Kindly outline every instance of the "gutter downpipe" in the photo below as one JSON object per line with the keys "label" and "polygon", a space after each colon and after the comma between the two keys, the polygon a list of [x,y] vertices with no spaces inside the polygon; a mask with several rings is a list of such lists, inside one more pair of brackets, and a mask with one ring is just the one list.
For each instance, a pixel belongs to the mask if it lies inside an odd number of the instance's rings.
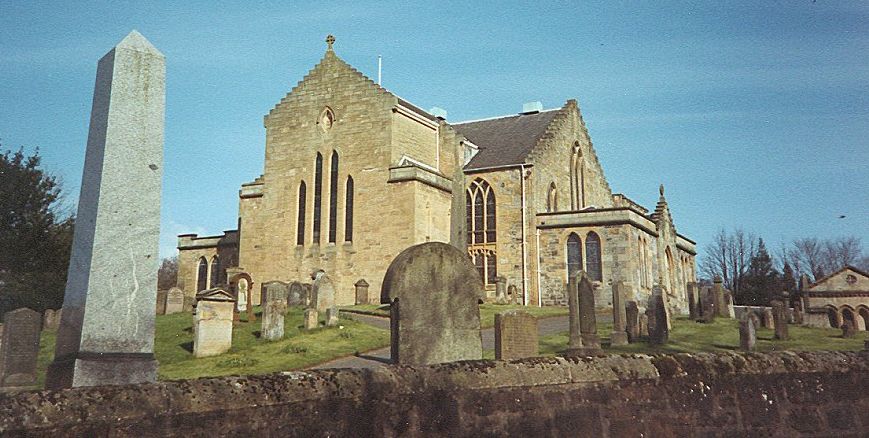
{"label": "gutter downpipe", "polygon": [[540,281],[540,253],[539,249],[540,243],[540,229],[536,229],[536,239],[537,261],[537,266],[536,273],[538,292],[538,307],[542,307],[542,297]]}
{"label": "gutter downpipe", "polygon": [[527,219],[526,214],[526,195],[525,172],[525,165],[521,164],[519,168],[520,174],[521,192],[522,236],[522,254],[523,296],[523,305],[528,305],[529,296],[528,295],[527,257],[526,236],[526,223]]}

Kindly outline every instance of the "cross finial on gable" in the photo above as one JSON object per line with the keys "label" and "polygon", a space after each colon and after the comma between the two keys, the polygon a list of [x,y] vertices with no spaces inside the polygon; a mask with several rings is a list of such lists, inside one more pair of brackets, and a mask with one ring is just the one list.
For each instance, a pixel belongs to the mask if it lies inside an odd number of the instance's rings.
{"label": "cross finial on gable", "polygon": [[335,37],[333,35],[329,34],[326,38],[327,48],[328,50],[332,50],[333,49],[333,45],[335,41]]}

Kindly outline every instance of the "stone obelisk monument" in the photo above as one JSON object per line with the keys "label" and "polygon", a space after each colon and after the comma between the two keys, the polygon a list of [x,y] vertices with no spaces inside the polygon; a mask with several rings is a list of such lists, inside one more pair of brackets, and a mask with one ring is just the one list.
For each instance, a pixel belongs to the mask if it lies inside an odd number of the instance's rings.
{"label": "stone obelisk monument", "polygon": [[148,382],[156,380],[157,364],[153,356],[155,307],[156,303],[165,97],[165,57],[139,33],[134,30],[101,59],[98,64],[84,168],[61,323],[58,333],[55,358],[48,371],[46,387],[54,389],[70,387]]}

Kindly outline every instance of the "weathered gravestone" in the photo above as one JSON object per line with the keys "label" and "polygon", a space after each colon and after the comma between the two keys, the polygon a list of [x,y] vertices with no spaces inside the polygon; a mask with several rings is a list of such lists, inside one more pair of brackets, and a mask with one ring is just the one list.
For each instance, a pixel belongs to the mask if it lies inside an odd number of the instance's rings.
{"label": "weathered gravestone", "polygon": [[355,288],[355,304],[359,305],[362,304],[368,304],[369,302],[368,289],[369,291],[369,284],[364,279],[360,279],[354,284]]}
{"label": "weathered gravestone", "polygon": [[55,358],[47,373],[46,387],[52,389],[83,386],[154,382],[157,376],[157,363],[153,356],[157,283],[165,92],[165,57],[136,31],[132,31],[98,63],[84,167],[61,322],[56,345]]}
{"label": "weathered gravestone", "polygon": [[516,359],[528,357],[538,356],[538,328],[537,319],[529,313],[521,310],[512,310],[495,315],[495,359],[502,360]]}
{"label": "weathered gravestone", "polygon": [[230,349],[232,342],[233,317],[235,300],[232,294],[220,288],[215,288],[202,291],[196,295],[197,301],[194,318],[194,338],[193,353],[195,357],[204,357],[222,354]]}
{"label": "weathered gravestone", "polygon": [[626,330],[626,310],[623,304],[625,297],[630,295],[629,287],[623,281],[618,281],[612,285],[613,297],[612,303],[613,309],[613,327],[611,335],[611,345],[624,345],[628,343],[628,338]]}
{"label": "weathered gravestone", "polygon": [[740,319],[739,322],[740,349],[746,351],[754,351],[756,344],[756,326],[749,316],[747,315]]}
{"label": "weathered gravestone", "polygon": [[62,309],[52,310],[54,309],[46,309],[43,315],[43,319],[42,328],[44,330],[56,331],[59,327],[62,314]]}
{"label": "weathered gravestone", "polygon": [[639,321],[639,331],[641,337],[649,337],[649,320],[648,316],[646,312],[643,313],[641,313],[638,319]]}
{"label": "weathered gravestone", "polygon": [[326,275],[323,271],[319,271],[314,274],[314,279],[312,287],[311,307],[315,307],[320,312],[326,312],[328,308],[335,306],[335,289],[330,277]]}
{"label": "weathered gravestone", "polygon": [[668,321],[669,317],[662,294],[655,294],[650,297],[648,315],[649,313],[649,336],[651,344],[664,344],[668,342],[669,332]]}
{"label": "weathered gravestone", "polygon": [[788,340],[787,307],[784,300],[773,300],[771,303],[772,308],[774,332],[774,339],[779,340]]}
{"label": "weathered gravestone", "polygon": [[311,307],[312,303],[313,285],[309,283],[302,283],[303,289],[303,295],[302,293],[303,301],[303,307]]}
{"label": "weathered gravestone", "polygon": [[168,290],[158,290],[156,300],[156,315],[165,315],[166,311],[166,301],[168,293]]}
{"label": "weathered gravestone", "polygon": [[802,309],[802,304],[800,299],[794,302],[793,314],[793,318],[794,324],[798,325],[802,325],[804,322],[804,317]]}
{"label": "weathered gravestone", "polygon": [[709,323],[713,322],[716,317],[714,291],[709,287],[702,287],[700,293],[700,318],[698,322]]}
{"label": "weathered gravestone", "polygon": [[512,304],[520,304],[518,289],[515,285],[509,285],[507,289],[508,301]]}
{"label": "weathered gravestone", "polygon": [[633,343],[638,342],[640,338],[639,311],[638,304],[634,301],[628,301],[626,304],[626,331],[629,343]]}
{"label": "weathered gravestone", "polygon": [[381,298],[382,304],[391,304],[391,353],[393,363],[421,365],[482,358],[482,347],[480,330],[479,301],[484,297],[481,279],[476,269],[465,252],[445,243],[430,242],[413,246],[403,251],[392,261],[384,277]]}
{"label": "weathered gravestone", "polygon": [[184,293],[181,289],[176,287],[171,287],[167,292],[166,304],[165,309],[165,314],[172,314],[179,313],[184,311]]}
{"label": "weathered gravestone", "polygon": [[4,327],[0,344],[0,390],[25,389],[35,386],[37,378],[36,368],[39,351],[39,346],[42,318],[39,313],[28,308],[22,308],[5,313],[4,318]]}
{"label": "weathered gravestone", "polygon": [[579,307],[578,284],[577,282],[579,278],[575,275],[570,275],[568,279],[567,292],[568,300],[569,322],[569,333],[568,352],[573,351],[578,351],[582,346],[582,340],[580,326],[580,314]]}
{"label": "weathered gravestone", "polygon": [[507,281],[506,277],[502,276],[498,276],[496,279],[496,292],[495,303],[503,305],[508,304],[507,297]]}
{"label": "weathered gravestone", "polygon": [[687,295],[689,311],[689,319],[692,321],[696,321],[700,316],[699,306],[698,285],[696,282],[687,282]]}
{"label": "weathered gravestone", "polygon": [[319,323],[318,319],[319,317],[318,312],[316,308],[306,308],[304,311],[304,317],[303,328],[306,330],[311,330],[315,329],[319,327]]}
{"label": "weathered gravestone", "polygon": [[293,281],[295,282],[290,283],[288,291],[287,302],[287,306],[300,306],[304,305],[304,297],[305,291],[303,285],[299,282]]}
{"label": "weathered gravestone", "polygon": [[772,312],[771,308],[764,308],[761,312],[761,324],[763,328],[768,329],[775,329],[775,325],[773,312]]}
{"label": "weathered gravestone", "polygon": [[[578,348],[570,348],[565,354],[570,356],[579,355],[586,356],[600,354],[602,353],[599,338],[597,334],[594,293],[594,287],[585,271],[579,271],[574,275],[577,293],[577,299],[573,301],[578,303],[579,325],[582,345]],[[571,314],[575,313],[571,310]]]}
{"label": "weathered gravestone", "polygon": [[728,318],[735,319],[735,312],[732,291],[725,289],[724,293],[725,299],[725,316]]}
{"label": "weathered gravestone", "polygon": [[287,308],[287,298],[289,291],[289,285],[285,283],[277,281],[272,281],[262,285],[265,292],[265,301],[262,305],[262,323],[261,328],[262,337],[267,340],[281,340],[284,336],[284,321]]}
{"label": "weathered gravestone", "polygon": [[330,327],[339,325],[339,309],[335,306],[331,306],[333,307],[328,308],[326,312],[326,320],[325,324]]}
{"label": "weathered gravestone", "polygon": [[844,338],[853,338],[856,334],[856,328],[854,324],[849,321],[846,321],[841,324],[842,336]]}
{"label": "weathered gravestone", "polygon": [[719,276],[715,276],[713,280],[712,292],[714,303],[714,312],[716,317],[728,317],[727,310],[727,303],[725,290],[723,286],[723,279]]}

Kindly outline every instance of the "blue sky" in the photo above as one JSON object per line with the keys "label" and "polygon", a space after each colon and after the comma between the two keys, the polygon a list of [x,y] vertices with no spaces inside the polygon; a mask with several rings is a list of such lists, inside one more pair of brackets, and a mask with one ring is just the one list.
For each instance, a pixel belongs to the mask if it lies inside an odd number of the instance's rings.
{"label": "blue sky", "polygon": [[96,62],[132,29],[137,29],[167,56],[167,94],[161,256],[173,254],[176,233],[213,234],[236,225],[238,187],[262,173],[265,137],[261,118],[322,58],[327,33],[336,35],[335,52],[371,78],[376,78],[377,55],[383,55],[383,86],[424,108],[445,107],[452,122],[520,112],[523,102],[539,100],[548,109],[576,97],[612,189],[654,209],[658,184],[664,184],[678,230],[703,246],[719,228],[743,227],[764,237],[773,247],[797,237],[855,235],[869,241],[869,2],[792,0],[735,2],[380,2],[369,4],[335,1],[288,6],[275,2],[48,2],[0,1],[0,134],[4,148],[39,147],[46,167],[62,178],[70,206],[77,200],[86,143]]}

